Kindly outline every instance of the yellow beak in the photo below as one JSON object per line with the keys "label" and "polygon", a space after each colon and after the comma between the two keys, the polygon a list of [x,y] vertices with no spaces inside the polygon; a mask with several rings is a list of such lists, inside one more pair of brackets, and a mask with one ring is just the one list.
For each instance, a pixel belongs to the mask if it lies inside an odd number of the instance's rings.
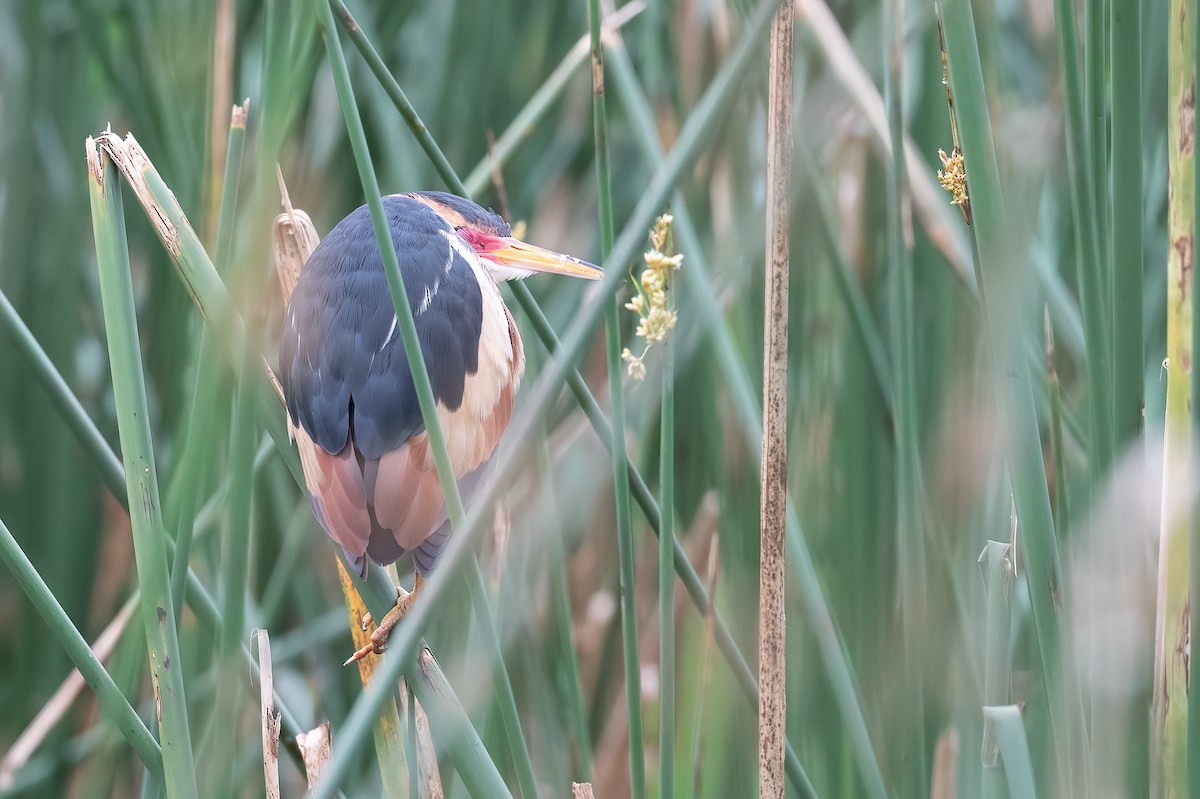
{"label": "yellow beak", "polygon": [[529,244],[512,237],[500,237],[498,247],[488,248],[487,257],[499,264],[518,269],[557,274],[592,280],[600,279],[603,275],[602,270],[595,265],[577,258]]}

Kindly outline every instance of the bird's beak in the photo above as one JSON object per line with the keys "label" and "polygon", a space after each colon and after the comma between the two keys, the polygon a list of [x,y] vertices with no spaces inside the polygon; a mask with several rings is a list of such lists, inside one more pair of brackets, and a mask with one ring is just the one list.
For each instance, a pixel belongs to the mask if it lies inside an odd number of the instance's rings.
{"label": "bird's beak", "polygon": [[601,269],[595,265],[577,258],[529,244],[512,237],[497,237],[495,246],[487,247],[487,257],[498,264],[518,269],[557,274],[593,280],[600,279],[603,275]]}

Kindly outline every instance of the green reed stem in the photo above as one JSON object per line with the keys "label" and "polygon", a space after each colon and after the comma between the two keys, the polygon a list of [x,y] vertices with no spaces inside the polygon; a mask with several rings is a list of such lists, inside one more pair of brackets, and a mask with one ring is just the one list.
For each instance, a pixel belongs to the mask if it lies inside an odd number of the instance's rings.
{"label": "green reed stem", "polygon": [[213,448],[208,432],[215,408],[212,376],[215,372],[217,355],[208,330],[202,327],[196,353],[196,367],[185,435],[183,440],[184,452],[177,465],[174,476],[168,486],[165,510],[168,518],[168,526],[175,530],[176,549],[172,559],[171,574],[171,586],[177,624],[183,609],[188,567],[200,498],[203,467]]}
{"label": "green reed stem", "polygon": [[11,572],[16,582],[28,597],[70,659],[97,697],[102,713],[112,722],[134,750],[144,765],[155,778],[161,780],[163,776],[163,757],[159,745],[64,610],[4,523],[0,519],[0,557]]}
{"label": "green reed stem", "polygon": [[[467,175],[464,182],[467,196],[477,195],[491,185],[494,173],[494,165],[503,165],[566,90],[570,80],[589,59],[590,47],[590,33],[578,41],[525,104],[502,134],[497,139],[494,146]],[[605,18],[605,28],[618,29],[644,10],[644,6],[627,3]]]}
{"label": "green reed stem", "polygon": [[1055,486],[1054,518],[1056,530],[1071,531],[1071,512],[1063,421],[1062,392],[1056,366],[1055,350],[1052,329],[1047,323],[1046,367],[1050,409],[1050,439],[1054,457]]}
{"label": "green reed stem", "polygon": [[1111,236],[1113,279],[1112,297],[1113,361],[1113,415],[1115,452],[1120,453],[1140,435],[1143,425],[1143,396],[1145,363],[1143,337],[1143,161],[1141,155],[1143,147],[1142,58],[1142,3],[1138,0],[1110,0],[1111,17],[1112,143],[1112,171]]}
{"label": "green reed stem", "polygon": [[1085,324],[1089,389],[1091,473],[1093,485],[1105,473],[1111,463],[1113,454],[1112,411],[1112,373],[1110,327],[1105,298],[1108,289],[1104,280],[1106,273],[1102,256],[1094,187],[1101,176],[1093,174],[1092,139],[1086,126],[1085,88],[1078,59],[1074,4],[1069,0],[1054,0],[1055,18],[1066,99],[1065,123],[1067,140],[1067,157],[1071,186],[1072,211],[1077,237],[1077,266],[1081,307]]}
{"label": "green reed stem", "polygon": [[6,332],[16,353],[24,360],[53,405],[97,468],[102,482],[122,504],[127,503],[123,470],[121,463],[102,434],[56,367],[4,293],[0,290],[0,328]]}
{"label": "green reed stem", "polygon": [[487,647],[492,654],[496,664],[494,675],[499,695],[497,701],[505,736],[508,740],[519,787],[524,799],[536,799],[538,792],[529,752],[522,730],[511,679],[502,659],[500,642],[497,634],[498,622],[490,602],[482,571],[476,558],[471,558],[467,580],[468,591]]}
{"label": "green reed stem", "polygon": [[[895,421],[897,515],[896,519],[899,605],[903,632],[904,694],[909,698],[906,715],[914,725],[903,739],[903,758],[917,767],[908,770],[901,782],[914,795],[927,795],[922,653],[922,628],[927,622],[925,533],[921,508],[925,507],[921,472],[919,404],[917,385],[915,310],[912,258],[904,238],[902,211],[904,200],[902,192],[907,180],[903,146],[892,146],[890,161],[885,163],[887,195],[886,214],[888,272],[890,277],[891,348],[894,367],[893,398]],[[902,81],[904,14],[904,0],[885,0],[883,33],[886,62],[884,73],[884,100],[891,142],[904,142]]]}
{"label": "green reed stem", "polygon": [[[222,650],[227,653],[232,652],[241,638],[245,625],[245,585],[247,577],[250,512],[254,476],[253,461],[257,438],[253,421],[253,395],[249,387],[254,367],[253,349],[246,339],[237,379],[229,456],[230,478],[221,558],[224,596]],[[236,106],[228,142],[216,242],[216,268],[219,274],[230,274],[243,147],[246,128],[245,109]],[[177,558],[184,548],[177,542]]]}
{"label": "green reed stem", "polygon": [[675,525],[674,518],[675,449],[674,350],[674,337],[668,336],[663,349],[660,449],[660,500],[661,516],[659,533],[659,590],[660,624],[659,667],[659,752],[660,798],[671,799],[674,795],[675,709],[676,702],[674,568]]}
{"label": "green reed stem", "polygon": [[[576,747],[577,765],[579,769],[579,782],[591,782],[593,778],[593,755],[576,648],[573,636],[573,618],[567,579],[566,556],[561,535],[552,533],[546,537],[546,555],[551,611],[557,662],[563,670],[560,677],[561,689],[566,702],[568,719]],[[541,433],[536,440],[540,442],[537,455],[542,480],[551,481],[553,473],[545,435]],[[554,490],[545,492],[548,518],[561,519],[553,504]]]}
{"label": "green reed stem", "polygon": [[[125,485],[124,468],[95,425],[39,344],[28,333],[28,329],[4,296],[0,292],[0,320],[14,335],[14,341],[20,342],[18,349],[34,368],[34,375],[45,390],[59,398],[56,403],[61,414],[83,444],[86,452],[97,466],[106,485]],[[203,626],[214,632],[219,632],[222,627],[222,618],[213,599],[190,568],[185,568],[184,575],[187,602]],[[300,729],[285,705],[276,696],[276,705],[283,713],[285,731],[293,737]],[[129,511],[129,500],[126,491],[114,492],[114,496],[124,510]],[[167,538],[165,542],[169,556],[175,557],[176,550],[174,542]],[[243,647],[244,655],[253,662],[248,649]]]}
{"label": "green reed stem", "polygon": [[89,137],[87,144],[92,212],[103,307],[129,503],[138,581],[141,592],[141,613],[147,637],[151,675],[159,718],[165,788],[171,797],[196,797],[197,791],[181,659],[169,583],[169,574],[154,455],[152,446],[119,178]]}
{"label": "green reed stem", "polygon": [[[222,604],[223,623],[219,643],[222,662],[217,693],[215,723],[226,728],[226,734],[217,735],[214,761],[218,764],[228,762],[236,751],[236,729],[244,694],[236,653],[246,631],[246,589],[249,553],[249,532],[254,481],[254,451],[257,441],[252,383],[257,365],[247,327],[247,338],[241,342],[241,356],[237,370],[228,456],[229,484],[221,542]],[[228,141],[216,243],[216,268],[219,274],[230,275],[243,147],[246,126],[245,109],[235,107]],[[219,769],[217,783],[226,794],[234,792],[232,771]],[[180,559],[183,547],[177,545],[176,557]],[[182,543],[191,542],[188,535]]]}
{"label": "green reed stem", "polygon": [[[1105,308],[1112,311],[1116,298],[1112,293],[1113,285],[1111,240],[1113,233],[1104,222],[1110,218],[1108,187],[1109,183],[1109,169],[1108,158],[1110,151],[1107,102],[1108,98],[1109,20],[1109,0],[1088,0],[1083,6],[1084,28],[1085,39],[1083,43],[1086,124],[1090,149],[1090,166],[1098,250],[1102,260],[1096,266],[1099,270]],[[1125,151],[1140,153],[1140,149]],[[1114,81],[1119,76],[1114,72]],[[1136,73],[1140,81],[1140,70]]]}
{"label": "green reed stem", "polygon": [[[640,666],[637,625],[636,580],[629,481],[626,464],[623,374],[618,289],[605,298],[605,336],[611,420],[610,427],[617,535],[622,641],[627,712],[631,797],[638,799],[645,796],[645,743],[642,716]],[[588,7],[593,83],[593,127],[599,222],[601,267],[621,272],[625,264],[610,262],[614,236],[608,144],[608,127],[604,87],[604,67],[601,40],[599,0],[588,0]],[[670,569],[670,562],[660,568]]]}

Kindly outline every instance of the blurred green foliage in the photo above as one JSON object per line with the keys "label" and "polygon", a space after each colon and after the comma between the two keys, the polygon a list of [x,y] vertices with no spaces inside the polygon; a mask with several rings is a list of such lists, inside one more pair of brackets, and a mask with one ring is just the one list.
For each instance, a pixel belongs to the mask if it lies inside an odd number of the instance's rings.
{"label": "blurred green foliage", "polygon": [[[872,94],[843,79],[850,65],[884,86],[882,5],[842,0],[828,5],[851,46],[851,65],[830,56],[828,33],[797,21],[790,387],[791,495],[847,660],[889,795],[910,796],[936,778],[933,753],[955,752],[958,796],[975,796],[985,780],[981,751],[988,617],[977,558],[988,540],[1010,540],[1010,492],[991,362],[967,247],[954,252],[917,202],[899,215],[911,256],[912,304],[898,320],[886,225],[888,158],[862,113]],[[271,360],[280,313],[268,238],[279,205],[273,170],[278,161],[295,205],[308,211],[322,234],[364,199],[311,7],[277,0],[207,3],[137,0],[9,0],[0,10],[0,286],[114,448],[117,438],[81,143],[105,126],[134,132],[212,252],[227,107],[214,108],[214,95],[251,104],[233,259],[225,279]],[[1155,441],[1162,437],[1166,280],[1166,3],[1142,3],[1143,151],[1108,156],[1143,160],[1146,198],[1108,198],[1144,208],[1144,290],[1108,302],[1143,309],[1145,437],[1116,455],[1112,473],[1089,473],[1089,363],[1077,289],[1076,236],[1065,148],[1061,59],[1049,3],[981,0],[972,4],[1001,183],[1012,218],[1004,220],[1021,309],[1006,316],[1007,345],[1029,362],[1051,499],[1070,487],[1073,518],[1055,529],[1064,560],[1065,634],[1093,735],[1091,757],[1069,763],[1054,745],[1022,559],[1017,557],[1010,618],[1011,703],[1023,702],[1032,765],[1043,793],[1055,794],[1064,768],[1119,796],[1146,793],[1158,502]],[[482,559],[535,773],[546,795],[565,796],[569,782],[592,770],[600,797],[629,793],[612,486],[602,444],[565,396],[547,416],[527,470],[507,494],[507,537],[488,537]],[[677,194],[700,238],[681,275],[675,373],[675,500],[677,533],[701,577],[716,556],[715,603],[744,653],[756,651],[758,446],[746,432],[744,387],[761,390],[766,38],[761,62]],[[459,174],[469,173],[588,28],[585,2],[405,2],[353,5],[352,11]],[[128,519],[28,369],[0,336],[0,516],[89,642],[136,587]],[[197,516],[192,568],[214,594],[221,594],[222,482],[229,470],[233,374],[219,354],[199,355],[202,323],[151,228],[127,194],[129,237],[153,432],[168,528]],[[303,727],[331,719],[335,731],[362,690],[356,674],[339,666],[352,647],[328,545],[282,463],[270,452],[254,471],[247,624],[272,633],[277,689]],[[504,195],[491,186],[475,198],[527,223],[527,239],[597,261],[599,247],[590,70],[583,64],[502,167]],[[676,795],[749,796],[756,782],[755,718],[696,612],[677,591]],[[662,147],[667,150],[736,40],[751,2],[650,2],[622,33]],[[836,695],[793,570],[788,610],[789,739],[822,797],[865,796],[862,756]],[[133,796],[143,769],[86,693],[0,795]],[[244,713],[232,720],[212,712],[221,683],[248,673],[217,668],[217,636],[184,610],[181,643],[199,770],[211,775],[228,740],[236,741],[232,780],[251,796],[260,790],[256,693],[243,685]],[[0,751],[6,751],[70,670],[70,663],[14,582],[0,574]],[[886,368],[895,371],[889,334],[911,323],[924,582],[923,616],[900,620],[915,587],[903,583],[894,405],[862,343],[864,324],[885,342]],[[901,122],[925,163],[910,179],[931,183],[939,149],[952,148],[932,3],[905,3]],[[492,757],[515,786],[480,632],[464,595],[441,607],[427,637]],[[350,71],[383,192],[446,188],[365,64],[347,45]],[[637,102],[613,76],[610,58],[608,111],[614,221],[619,232],[661,159],[645,150]],[[656,796],[657,543],[635,511],[636,580],[649,796]],[[660,396],[654,355],[645,384],[626,382],[628,452],[657,492]],[[141,628],[130,625],[107,667],[144,718],[153,720]],[[1057,486],[1041,319],[1048,308],[1063,391],[1065,486]],[[528,283],[560,335],[569,330],[586,287],[536,278]],[[597,397],[606,397],[603,343],[598,337],[580,369]],[[346,795],[378,793],[379,773],[367,754]],[[520,313],[532,383],[549,357]],[[217,6],[232,10],[230,44],[214,50]],[[576,698],[562,651],[571,631],[583,694]],[[301,772],[284,758],[285,795],[300,794]],[[868,312],[856,322],[837,269]],[[939,218],[966,242],[957,208]],[[465,793],[443,768],[452,796]],[[565,568],[566,597],[554,590]]]}

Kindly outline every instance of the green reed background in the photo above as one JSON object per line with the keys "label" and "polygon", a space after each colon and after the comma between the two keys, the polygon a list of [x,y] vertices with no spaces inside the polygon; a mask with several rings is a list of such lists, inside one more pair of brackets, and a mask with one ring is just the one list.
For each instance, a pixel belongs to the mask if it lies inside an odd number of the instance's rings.
{"label": "green reed background", "polygon": [[[376,743],[397,683],[381,679],[368,706],[357,672],[339,665],[353,648],[330,547],[296,485],[296,456],[279,447],[283,416],[256,366],[260,349],[273,361],[281,307],[268,244],[279,204],[275,164],[321,234],[378,190],[450,189],[524,222],[530,240],[606,264],[603,289],[543,277],[506,289],[530,359],[500,515],[467,512],[480,570],[464,557],[394,648],[410,652],[423,635],[442,667],[424,680],[400,650],[380,660],[385,677],[402,673],[430,715],[446,794],[569,796],[571,781],[594,783],[597,796],[750,796],[757,790],[755,674],[766,130],[767,1],[625,4],[621,32],[603,34],[604,95],[594,94],[588,51],[604,2],[354,3],[350,30],[341,3],[76,1],[0,3],[0,448],[0,536],[0,794],[21,796],[262,795],[257,676],[246,653],[254,627],[269,631],[283,724],[283,795],[304,791],[294,734],[330,720],[336,757],[321,795],[409,795],[400,750]],[[1162,602],[1168,637],[1182,623],[1188,578],[1186,449],[1190,311],[1191,152],[1179,145],[1198,14],[1175,3],[947,1],[942,9],[958,140],[965,155],[972,226],[937,186],[938,150],[954,148],[932,2],[796,2],[787,639],[789,792],[830,797],[1186,795],[1187,708],[1175,666],[1169,710],[1152,714],[1160,528],[1174,530]],[[605,368],[633,337],[633,313],[599,314],[614,288],[623,304],[654,217],[670,207],[683,263],[674,297],[680,318],[669,347],[653,349],[644,383]],[[195,229],[176,268],[114,167],[90,190],[82,142],[106,128],[133,132]],[[178,667],[160,731],[148,674],[146,622],[160,606],[177,622]],[[76,662],[91,682],[32,753],[12,748]],[[152,466],[162,506],[127,501],[120,456]],[[126,605],[134,612],[101,671],[87,647]],[[661,547],[653,531],[675,529],[675,606],[663,610]],[[229,106],[249,97],[248,125],[229,130]],[[378,572],[363,597],[372,609],[387,601]],[[611,467],[608,451],[625,449],[635,471]],[[660,650],[662,619],[673,619],[674,646]],[[575,361],[551,359],[556,337]],[[131,307],[113,309],[125,279]]]}

